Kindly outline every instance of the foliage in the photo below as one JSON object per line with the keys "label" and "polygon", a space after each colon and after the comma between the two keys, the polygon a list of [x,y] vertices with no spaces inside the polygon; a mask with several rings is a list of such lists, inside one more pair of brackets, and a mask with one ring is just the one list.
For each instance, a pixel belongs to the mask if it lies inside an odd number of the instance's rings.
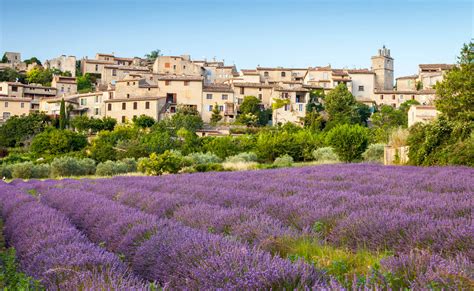
{"label": "foliage", "polygon": [[[122,125],[120,126],[115,126],[114,131],[101,131],[93,141],[89,149],[89,153],[91,158],[99,162],[104,162],[108,160],[116,160],[118,155],[121,158],[129,157],[137,158],[141,156],[141,154],[135,155],[137,153],[142,153],[146,150],[141,146],[137,149],[133,149],[134,142],[129,143],[129,141],[136,140],[134,141],[140,140],[141,136],[139,129],[131,126]],[[124,143],[120,145],[124,147],[124,148],[117,147],[120,141]],[[134,154],[127,155],[128,150]],[[119,155],[118,152],[122,152]]]}
{"label": "foliage", "polygon": [[155,153],[159,154],[163,153],[167,150],[178,149],[178,141],[177,137],[174,132],[168,129],[164,128],[157,128],[155,125],[152,130],[149,134],[145,135],[141,138],[141,143],[145,146],[146,152],[151,153]]}
{"label": "foliage", "polygon": [[315,112],[320,112],[324,111],[324,107],[323,102],[325,99],[325,94],[324,89],[315,89],[310,91],[310,97],[306,106],[306,112],[312,112],[317,111]]}
{"label": "foliage", "polygon": [[371,162],[383,163],[384,152],[385,144],[370,144],[367,149],[362,155],[364,159],[364,161]]}
{"label": "foliage", "polygon": [[35,83],[40,84],[44,86],[51,86],[52,78],[53,80],[53,75],[59,75],[63,76],[70,75],[70,73],[68,72],[61,72],[60,70],[56,69],[45,69],[42,67],[34,67],[26,73],[26,81],[29,83]]}
{"label": "foliage", "polygon": [[217,101],[213,107],[212,112],[212,114],[210,120],[211,124],[215,125],[223,118],[219,109],[219,107],[217,103]]}
{"label": "foliage", "polygon": [[117,123],[116,119],[109,117],[97,118],[89,117],[85,115],[80,115],[82,116],[77,116],[73,118],[70,122],[71,127],[75,129],[80,132],[87,132],[96,133],[103,130],[113,131]]}
{"label": "foliage", "polygon": [[66,127],[68,122],[66,118],[66,110],[64,98],[61,99],[60,107],[59,124],[59,129],[64,130]]}
{"label": "foliage", "polygon": [[33,153],[40,156],[45,155],[58,155],[81,150],[86,147],[87,143],[87,139],[84,135],[68,130],[61,130],[49,127],[44,131],[35,136],[32,141],[30,149]]}
{"label": "foliage", "polygon": [[338,156],[332,147],[322,147],[313,151],[312,154],[315,161],[319,163],[334,163],[339,162],[339,158]]}
{"label": "foliage", "polygon": [[234,138],[230,136],[225,136],[221,137],[205,137],[201,139],[202,143],[202,149],[203,151],[212,153],[224,160],[226,157],[235,155],[245,150],[239,142],[240,139]]}
{"label": "foliage", "polygon": [[329,131],[326,137],[327,144],[333,147],[338,156],[341,161],[346,162],[350,162],[360,160],[362,154],[366,149],[368,145],[369,140],[369,136],[368,129],[358,125],[354,125],[342,124],[344,125],[339,125]]}
{"label": "foliage", "polygon": [[92,92],[93,90],[95,81],[93,80],[95,79],[94,76],[89,73],[87,73],[82,76],[80,76],[76,77],[77,87],[78,92],[81,93],[85,93]]}
{"label": "foliage", "polygon": [[207,164],[213,164],[222,162],[222,159],[220,158],[216,155],[212,153],[208,152],[207,153],[195,152],[197,153],[192,153],[186,156],[187,159],[189,159],[190,163],[194,165]]}
{"label": "foliage", "polygon": [[330,129],[339,124],[354,124],[367,125],[367,120],[371,114],[370,109],[367,105],[357,102],[355,98],[347,88],[345,84],[339,84],[336,88],[332,89],[325,97],[324,108],[329,117],[325,128]]}
{"label": "foliage", "polygon": [[160,56],[162,56],[161,51],[160,49],[155,49],[157,50],[153,50],[149,53],[145,55],[145,58],[150,61],[155,61],[155,59],[156,59]]}
{"label": "foliage", "polygon": [[152,127],[155,123],[155,119],[147,115],[143,114],[141,115],[132,119],[132,120],[135,125],[141,128],[148,128]]}
{"label": "foliage", "polygon": [[10,179],[12,178],[12,165],[6,164],[0,164],[0,178],[3,179],[3,178]]}
{"label": "foliage", "polygon": [[389,138],[390,133],[394,128],[403,127],[407,127],[407,113],[403,110],[396,109],[391,106],[386,105],[382,105],[379,110],[372,115],[371,121],[375,135],[375,140],[379,142],[387,143]]}
{"label": "foliage", "polygon": [[286,105],[290,104],[290,99],[273,98],[272,109],[275,110],[279,109],[285,106]]}
{"label": "foliage", "polygon": [[80,176],[87,175],[93,175],[96,169],[94,160],[90,159],[79,159],[65,156],[63,157],[55,158],[51,164],[51,176],[54,177]]}
{"label": "foliage", "polygon": [[4,69],[0,70],[0,82],[16,82],[17,80],[21,82],[24,82],[25,80],[25,75],[21,74],[15,70],[11,68],[2,68]]}
{"label": "foliage", "polygon": [[256,162],[258,158],[256,154],[252,152],[243,152],[236,155],[228,157],[225,160],[225,162],[230,163],[249,162]]}
{"label": "foliage", "polygon": [[7,53],[4,53],[1,60],[0,59],[0,63],[7,63],[8,62],[8,58],[6,54]]}
{"label": "foliage", "polygon": [[288,155],[283,155],[283,156],[276,158],[274,162],[273,161],[273,165],[279,168],[280,167],[290,167],[292,166],[294,161],[292,157]]}
{"label": "foliage", "polygon": [[40,282],[20,272],[20,269],[16,257],[16,253],[14,248],[5,249],[0,252],[0,287],[4,290],[43,290],[42,285],[41,287]]}
{"label": "foliage", "polygon": [[406,129],[399,127],[400,128],[395,128],[391,130],[388,141],[389,145],[396,148],[404,146],[406,147],[409,134],[409,131]]}
{"label": "foliage", "polygon": [[24,163],[19,163],[11,165],[11,174],[12,178],[28,179],[37,178],[45,178],[49,177],[50,172],[50,168],[49,165],[45,164],[40,164],[36,165],[31,162],[22,162]]}
{"label": "foliage", "polygon": [[474,121],[474,42],[470,42],[469,44],[465,44],[458,59],[458,65],[453,67],[444,77],[443,81],[435,86],[437,97],[435,101],[436,107],[448,120],[456,120],[466,122],[470,122]]}
{"label": "foliage", "polygon": [[224,171],[224,168],[222,164],[218,163],[208,163],[204,164],[198,164],[192,167],[198,172],[215,172]]}
{"label": "foliage", "polygon": [[27,63],[25,64],[29,65],[34,63],[41,66],[42,65],[41,61],[38,58],[34,57],[29,58],[31,59],[27,59],[22,62]]}
{"label": "foliage", "polygon": [[137,170],[137,162],[133,159],[124,159],[126,160],[118,161],[108,161],[101,163],[98,164],[96,168],[96,173],[94,174],[101,176],[112,176],[125,173],[134,172]]}
{"label": "foliage", "polygon": [[400,104],[399,109],[401,111],[405,113],[406,114],[405,119],[406,117],[406,122],[407,124],[408,117],[407,115],[409,110],[412,105],[420,105],[420,103],[416,100],[408,100]]}
{"label": "foliage", "polygon": [[202,118],[197,110],[191,107],[187,107],[183,106],[178,108],[177,112],[171,116],[171,118],[164,120],[163,123],[158,126],[163,126],[171,128],[176,131],[183,128],[192,132],[197,132],[195,131],[203,127],[203,123]]}
{"label": "foliage", "polygon": [[8,119],[4,124],[0,126],[0,146],[7,147],[22,146],[30,139],[37,134],[43,131],[47,125],[50,119],[47,115],[40,113],[42,114],[30,114],[26,116],[14,116]]}
{"label": "foliage", "polygon": [[132,139],[128,140],[119,140],[114,148],[115,150],[115,155],[114,153],[115,158],[121,160],[119,159],[130,158],[137,159],[142,157],[146,157],[149,155],[145,144],[141,143],[141,141],[136,139]]}
{"label": "foliage", "polygon": [[200,147],[200,142],[199,138],[195,133],[188,130],[184,128],[182,128],[177,131],[177,136],[179,140],[179,148],[182,153],[186,155],[196,151],[199,151]]}
{"label": "foliage", "polygon": [[309,129],[314,132],[316,132],[320,131],[324,128],[325,124],[325,121],[321,114],[316,110],[311,110],[313,111],[307,111],[303,120],[304,127]]}
{"label": "foliage", "polygon": [[244,96],[243,100],[239,107],[239,114],[236,120],[237,123],[249,126],[266,125],[268,122],[268,112],[261,109],[261,101],[257,97],[253,96]]}
{"label": "foliage", "polygon": [[184,160],[182,155],[176,152],[172,151],[166,150],[163,154],[159,155],[152,153],[149,158],[145,158],[140,160],[138,164],[138,170],[149,175],[161,175],[165,173],[171,173],[169,174],[178,173],[185,165]]}

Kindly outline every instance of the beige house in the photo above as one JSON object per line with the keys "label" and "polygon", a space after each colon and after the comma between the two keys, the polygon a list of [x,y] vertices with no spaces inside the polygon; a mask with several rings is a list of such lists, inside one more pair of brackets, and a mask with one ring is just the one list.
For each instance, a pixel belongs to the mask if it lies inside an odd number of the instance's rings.
{"label": "beige house", "polygon": [[101,72],[101,77],[100,82],[102,85],[115,84],[115,82],[124,79],[127,75],[134,74],[139,74],[145,77],[151,78],[154,74],[147,68],[149,67],[137,66],[115,65],[104,65]]}
{"label": "beige house", "polygon": [[204,122],[210,122],[212,114],[212,110],[217,105],[222,116],[222,122],[229,122],[234,121],[237,114],[236,105],[234,98],[234,91],[231,86],[223,84],[214,84],[210,85],[205,85],[203,89],[201,106],[200,113],[201,111],[201,116]]}
{"label": "beige house", "polygon": [[256,70],[250,70],[242,69],[239,73],[234,76],[228,83],[260,83],[260,73]]}
{"label": "beige house", "polygon": [[223,65],[220,64],[216,66],[210,66],[206,64],[205,68],[204,66],[205,72],[205,81],[207,84],[214,83],[223,84],[221,83],[227,82],[233,78],[236,74],[238,74],[237,70],[235,66],[226,66],[222,64]]}
{"label": "beige house", "polygon": [[56,95],[59,96],[63,96],[67,95],[76,94],[77,92],[77,84],[76,79],[75,77],[71,77],[55,75],[51,83],[51,87],[56,88]]}
{"label": "beige house", "polygon": [[451,69],[455,65],[447,64],[419,64],[419,79],[423,85],[423,89],[432,89],[436,83],[442,81],[446,72]]}
{"label": "beige house", "polygon": [[395,107],[393,108],[397,108],[404,102],[410,100],[415,100],[424,105],[428,105],[432,104],[435,98],[435,91],[433,90],[406,91],[395,90],[389,91],[378,91],[374,93],[374,102],[378,105],[389,105]]}
{"label": "beige house", "polygon": [[412,75],[408,76],[404,76],[396,78],[396,86],[397,90],[404,91],[413,91],[417,90],[417,87],[418,75]]}
{"label": "beige house", "polygon": [[411,106],[408,112],[408,126],[410,127],[416,123],[420,122],[425,123],[429,122],[435,119],[439,113],[439,111],[437,111],[435,106],[428,106],[414,105],[412,106]]}
{"label": "beige house", "polygon": [[160,96],[166,96],[166,105],[164,110],[167,115],[175,113],[179,105],[180,106],[186,106],[194,108],[202,113],[200,110],[202,109],[201,103],[203,88],[203,77],[194,75],[195,76],[187,75],[157,75],[156,78],[160,92]]}
{"label": "beige house", "polygon": [[254,96],[261,100],[261,102],[265,108],[271,108],[273,91],[276,86],[263,83],[254,83],[246,82],[242,83],[238,82],[234,82],[232,85],[234,89],[234,94],[237,104],[241,104],[245,96]]}
{"label": "beige house", "polygon": [[357,101],[365,103],[371,103],[372,101],[374,91],[375,87],[375,73],[367,69],[348,69],[347,72],[349,77],[352,81],[351,83],[352,95],[354,95]]}
{"label": "beige house", "polygon": [[76,76],[76,57],[74,56],[69,56],[63,55],[58,57],[50,60],[46,60],[43,64],[43,66],[47,69],[57,69],[63,72],[70,72],[73,78],[74,77]]}
{"label": "beige house", "polygon": [[10,64],[20,64],[22,62],[21,57],[21,53],[17,52],[5,52],[4,55],[5,55],[7,59],[7,63]]}
{"label": "beige house", "polygon": [[131,67],[142,67],[143,60],[139,58],[127,58],[117,57],[112,54],[97,53],[94,59],[83,58],[81,61],[81,70],[82,74],[88,73],[101,75],[105,66],[111,66],[111,65]]}
{"label": "beige house", "polygon": [[155,61],[153,65],[153,73],[158,74],[164,74],[168,75],[170,74],[179,75],[202,76],[204,75],[205,69],[199,64],[192,62],[189,55],[184,55],[180,56],[159,56]]}
{"label": "beige house", "polygon": [[272,119],[273,124],[283,124],[289,122],[297,124],[303,125],[303,119],[306,114],[306,106],[309,99],[309,90],[300,85],[290,85],[280,86],[275,89],[272,95],[273,99],[285,99],[289,100],[289,103],[281,108],[273,110]]}
{"label": "beige house", "polygon": [[292,70],[293,69],[280,67],[274,68],[257,67],[256,69],[259,73],[261,82],[266,83],[275,83],[287,81],[293,81],[292,76]]}
{"label": "beige house", "polygon": [[2,95],[10,97],[25,98],[30,100],[30,109],[33,111],[37,111],[39,108],[39,100],[42,98],[52,98],[56,96],[56,88],[48,87],[43,86],[39,84],[24,84],[17,82],[0,82],[0,95]]}
{"label": "beige house", "polygon": [[104,105],[103,100],[109,96],[103,92],[92,92],[94,93],[75,94],[67,96],[54,98],[42,98],[40,101],[40,111],[48,115],[53,116],[58,116],[60,113],[60,105],[63,98],[66,106],[72,109],[70,112],[71,116],[85,115],[91,117],[97,118],[101,118],[104,114]]}
{"label": "beige house", "polygon": [[0,123],[4,122],[13,116],[22,116],[30,114],[31,103],[31,99],[27,98],[17,97],[10,97],[6,95],[0,94]]}

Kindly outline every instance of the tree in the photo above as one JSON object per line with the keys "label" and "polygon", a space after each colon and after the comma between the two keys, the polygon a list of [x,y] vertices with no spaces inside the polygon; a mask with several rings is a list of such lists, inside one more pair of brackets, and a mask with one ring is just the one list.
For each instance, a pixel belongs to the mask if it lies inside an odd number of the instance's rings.
{"label": "tree", "polygon": [[239,114],[237,117],[237,123],[244,124],[248,126],[254,126],[258,125],[260,120],[261,108],[260,101],[257,97],[253,96],[245,96],[243,101],[239,108]]}
{"label": "tree", "polygon": [[5,147],[23,146],[27,141],[37,134],[43,131],[46,127],[50,121],[49,117],[42,113],[40,114],[30,114],[26,116],[14,116],[8,119],[0,128],[0,146]]}
{"label": "tree", "polygon": [[183,157],[179,154],[175,152],[171,151],[165,151],[163,154],[159,155],[152,153],[149,158],[144,159],[139,162],[138,167],[139,170],[149,175],[160,175],[164,173],[178,173],[183,167],[185,163]]}
{"label": "tree", "polygon": [[435,86],[437,98],[436,97],[435,104],[437,109],[441,112],[450,120],[454,120],[473,121],[474,119],[474,43],[473,42],[464,45],[458,58],[458,65],[453,67],[445,76],[443,81]]}
{"label": "tree", "polygon": [[134,117],[132,120],[135,125],[141,128],[148,128],[152,127],[155,123],[155,119],[151,117],[144,114],[143,114],[138,117]]}
{"label": "tree", "polygon": [[311,91],[310,92],[310,97],[307,104],[306,108],[306,112],[311,112],[315,111],[320,112],[324,110],[324,107],[322,103],[325,99],[325,94],[323,89],[315,89]]}
{"label": "tree", "polygon": [[214,107],[213,105],[212,113],[210,121],[211,121],[211,124],[215,125],[223,118],[219,109],[219,107],[217,103],[215,103]]}
{"label": "tree", "polygon": [[[416,100],[408,100],[399,105],[399,110],[400,110],[406,114],[408,114],[408,112],[411,106],[414,105],[419,105],[420,103]],[[407,120],[408,123],[408,116],[406,116]]]}
{"label": "tree", "polygon": [[171,116],[171,118],[164,120],[163,124],[167,127],[173,128],[176,131],[182,128],[184,128],[190,131],[194,132],[198,129],[202,128],[203,124],[202,118],[197,110],[193,107],[186,106],[182,106],[178,108],[176,113]]}
{"label": "tree", "polygon": [[375,137],[378,142],[387,143],[391,130],[395,128],[402,127],[407,127],[407,115],[403,110],[396,109],[391,106],[386,105],[382,105],[379,110],[372,115],[371,120],[372,125],[375,132]]}
{"label": "tree", "polygon": [[155,49],[157,50],[154,50],[144,56],[150,61],[155,61],[158,57],[162,55],[160,49]]}
{"label": "tree", "polygon": [[77,85],[77,89],[79,93],[85,93],[93,91],[93,84],[91,76],[89,73],[87,73],[83,76],[78,76],[76,79]]}
{"label": "tree", "polygon": [[66,110],[64,98],[61,99],[60,108],[59,124],[59,128],[61,129],[65,129],[67,125],[66,112]]}
{"label": "tree", "polygon": [[28,65],[33,63],[37,63],[36,64],[41,66],[42,65],[41,61],[37,58],[36,57],[32,57],[32,58],[24,60],[23,62],[27,64]]}
{"label": "tree", "polygon": [[326,137],[327,144],[333,147],[338,156],[341,161],[348,162],[359,160],[362,158],[362,155],[367,148],[369,141],[369,136],[368,129],[359,125],[341,124],[343,125],[338,125],[329,131]]}
{"label": "tree", "polygon": [[34,154],[41,155],[54,155],[63,154],[80,150],[84,148],[87,144],[87,139],[84,135],[68,130],[61,130],[49,127],[43,132],[37,135],[33,138],[32,143],[30,149]]}
{"label": "tree", "polygon": [[352,116],[352,112],[356,103],[354,96],[348,91],[347,87],[343,84],[339,84],[338,86],[330,91],[325,98],[325,105],[324,103],[326,113],[329,115],[328,123],[331,123],[332,125],[339,124],[351,123]]}
{"label": "tree", "polygon": [[6,54],[5,52],[0,62],[1,63],[7,63],[8,61],[8,56],[7,58]]}
{"label": "tree", "polygon": [[324,128],[325,122],[322,116],[314,107],[312,111],[307,111],[303,120],[304,127],[309,129],[312,131],[320,131]]}
{"label": "tree", "polygon": [[18,80],[23,81],[24,81],[25,76],[19,73],[15,70],[11,68],[5,68],[1,70],[0,71],[0,82],[14,82]]}

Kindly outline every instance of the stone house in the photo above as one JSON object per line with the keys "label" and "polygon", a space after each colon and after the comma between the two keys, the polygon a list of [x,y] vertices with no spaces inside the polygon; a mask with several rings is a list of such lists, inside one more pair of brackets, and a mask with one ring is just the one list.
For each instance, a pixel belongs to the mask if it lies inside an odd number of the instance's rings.
{"label": "stone house", "polygon": [[409,110],[408,113],[408,127],[410,127],[416,123],[420,122],[425,123],[429,122],[433,120],[439,115],[439,111],[437,111],[435,106],[412,105]]}
{"label": "stone house", "polygon": [[235,120],[237,113],[236,103],[234,99],[234,92],[233,88],[229,85],[221,84],[210,84],[203,87],[202,99],[200,113],[201,111],[201,116],[204,122],[210,122],[214,106],[218,106],[220,112],[222,116],[222,122],[230,122]]}
{"label": "stone house", "polygon": [[71,77],[55,75],[51,83],[51,87],[56,88],[56,95],[59,96],[63,96],[67,95],[76,94],[77,92],[77,84],[76,79],[75,77]]}
{"label": "stone house", "polygon": [[47,60],[43,63],[43,67],[47,69],[57,69],[63,72],[70,72],[72,77],[76,77],[76,57],[74,56],[69,56],[63,55],[56,58],[50,59],[52,60]]}

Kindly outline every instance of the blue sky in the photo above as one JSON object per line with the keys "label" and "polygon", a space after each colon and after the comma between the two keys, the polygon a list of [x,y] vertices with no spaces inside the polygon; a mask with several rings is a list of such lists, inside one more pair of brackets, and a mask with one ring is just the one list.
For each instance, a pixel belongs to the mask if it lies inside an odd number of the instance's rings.
{"label": "blue sky", "polygon": [[63,54],[92,57],[96,52],[115,53],[120,56],[141,56],[153,49],[161,49],[164,54],[189,54],[195,59],[204,57],[222,59],[231,64],[235,63],[239,69],[259,66],[280,66],[303,67],[330,64],[334,67],[370,67],[370,57],[384,44],[390,49],[395,61],[395,76],[416,73],[418,63],[453,63],[462,45],[473,37],[473,1],[468,0],[424,1],[383,1],[353,0],[324,1],[214,0],[155,0],[102,0],[0,0],[0,51],[20,51],[24,58],[36,56],[42,60]]}

